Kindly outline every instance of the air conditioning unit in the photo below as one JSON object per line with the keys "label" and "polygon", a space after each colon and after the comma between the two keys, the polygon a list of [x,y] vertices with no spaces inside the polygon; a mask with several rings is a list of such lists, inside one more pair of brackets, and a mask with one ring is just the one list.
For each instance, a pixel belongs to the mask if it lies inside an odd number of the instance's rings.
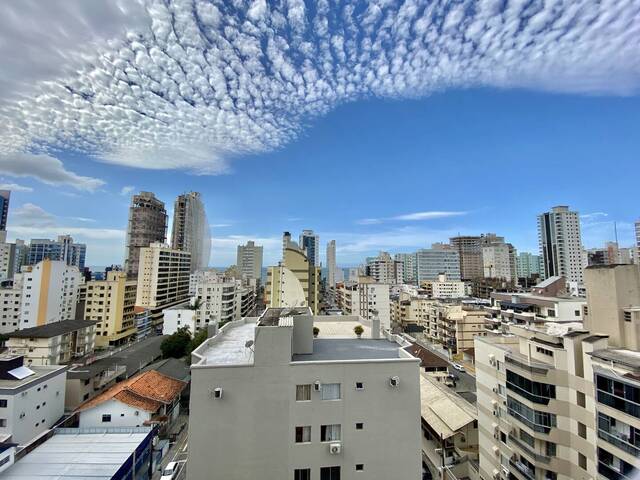
{"label": "air conditioning unit", "polygon": [[341,444],[339,443],[333,443],[329,444],[329,453],[333,455],[336,455],[341,453]]}
{"label": "air conditioning unit", "polygon": [[222,399],[223,395],[223,389],[219,387],[215,388],[214,387],[212,394],[214,399]]}
{"label": "air conditioning unit", "polygon": [[391,387],[397,387],[399,386],[399,382],[400,380],[398,376],[394,376],[390,378],[389,383]]}
{"label": "air conditioning unit", "polygon": [[322,385],[320,381],[315,381],[313,385],[314,391],[318,392],[321,391],[321,385]]}
{"label": "air conditioning unit", "polygon": [[24,412],[22,412],[21,414],[20,412],[19,418],[21,419],[25,417],[26,416]]}
{"label": "air conditioning unit", "polygon": [[499,447],[495,446],[492,447],[492,448],[494,455],[499,455],[500,451]]}
{"label": "air conditioning unit", "polygon": [[494,480],[498,480],[502,477],[500,477],[500,472],[498,470],[494,469],[492,473],[493,474],[492,476]]}
{"label": "air conditioning unit", "polygon": [[492,389],[493,393],[498,393],[498,389],[497,387],[493,387]]}

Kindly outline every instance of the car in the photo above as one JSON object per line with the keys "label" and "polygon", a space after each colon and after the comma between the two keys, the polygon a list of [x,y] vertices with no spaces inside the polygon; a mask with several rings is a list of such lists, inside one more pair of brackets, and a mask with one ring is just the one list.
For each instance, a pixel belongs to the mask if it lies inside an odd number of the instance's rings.
{"label": "car", "polygon": [[456,370],[460,372],[466,372],[465,368],[461,365],[457,363],[451,363],[451,366]]}
{"label": "car", "polygon": [[166,465],[166,466],[162,472],[162,476],[161,476],[160,480],[172,480],[176,478],[179,468],[179,463],[177,462],[171,462]]}

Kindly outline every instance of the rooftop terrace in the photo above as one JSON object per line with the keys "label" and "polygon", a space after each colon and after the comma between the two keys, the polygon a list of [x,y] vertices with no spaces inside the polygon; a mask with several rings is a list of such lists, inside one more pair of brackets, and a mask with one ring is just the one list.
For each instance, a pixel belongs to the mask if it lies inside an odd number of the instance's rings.
{"label": "rooftop terrace", "polygon": [[244,364],[248,365],[253,363],[253,353],[251,349],[246,346],[248,341],[254,341],[255,337],[255,330],[257,325],[255,317],[248,317],[242,321],[229,323],[220,330],[217,335],[209,339],[200,347],[193,352],[195,364],[202,359],[204,364],[219,365],[229,365]]}
{"label": "rooftop terrace", "polygon": [[352,360],[371,360],[400,358],[400,347],[397,343],[390,341],[385,338],[379,339],[359,339],[319,338],[313,340],[313,354],[294,354],[292,360],[296,362],[325,361],[337,360],[339,361]]}

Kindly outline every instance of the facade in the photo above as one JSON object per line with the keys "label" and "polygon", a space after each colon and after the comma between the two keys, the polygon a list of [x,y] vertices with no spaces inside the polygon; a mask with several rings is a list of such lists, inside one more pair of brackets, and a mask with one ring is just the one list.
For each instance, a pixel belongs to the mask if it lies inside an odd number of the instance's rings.
{"label": "facade", "polygon": [[76,266],[81,273],[85,268],[86,245],[74,243],[72,237],[67,234],[62,236],[58,236],[57,240],[39,239],[32,239],[29,246],[25,265],[34,265],[46,259],[57,261],[64,261],[67,265]]}
{"label": "facade", "polygon": [[49,429],[62,418],[64,411],[65,385],[66,367],[57,365],[51,366],[41,366],[25,367],[21,356],[8,356],[0,358],[0,436],[5,441],[22,445],[26,445]]}
{"label": "facade", "polygon": [[28,251],[28,246],[25,246],[24,241],[17,239],[14,243],[0,242],[0,281],[8,279],[12,279],[15,274],[19,272],[26,259],[26,254]]}
{"label": "facade", "polygon": [[314,230],[303,230],[299,237],[299,248],[303,250],[308,259],[311,266],[320,267],[320,249],[319,236],[312,231]]}
{"label": "facade", "polygon": [[153,193],[149,192],[141,192],[140,194],[132,196],[131,204],[129,210],[129,215],[125,249],[125,271],[130,278],[136,279],[138,275],[139,262],[140,256],[140,249],[147,247],[153,243],[163,243],[166,241],[167,227],[167,216],[164,203],[157,199]]}
{"label": "facade", "polygon": [[204,206],[199,192],[190,192],[178,196],[174,205],[174,215],[173,220],[171,245],[173,249],[189,252],[191,255],[191,271],[201,270],[207,268],[209,263],[211,248],[211,243],[210,228],[208,223]]}
{"label": "facade", "polygon": [[404,280],[403,265],[403,261],[393,259],[390,254],[386,252],[380,252],[377,257],[371,257],[367,259],[366,271],[366,275],[372,278],[378,283],[395,284],[402,284]]}
{"label": "facade", "polygon": [[73,359],[83,357],[92,353],[95,348],[95,322],[79,320],[67,320],[19,330],[11,333],[6,343],[6,347],[11,355],[21,355],[29,366],[36,366],[59,365],[70,363]]}
{"label": "facade", "polygon": [[150,245],[139,249],[139,261],[138,276],[135,305],[151,309],[152,323],[158,326],[162,321],[162,310],[170,306],[183,302],[188,298],[191,262],[190,253],[172,249],[167,244],[154,243]]}
{"label": "facade", "polygon": [[543,274],[545,279],[554,276],[563,276],[570,282],[574,282],[581,286],[583,282],[583,271],[582,248],[579,213],[570,210],[567,206],[558,206],[552,208],[551,212],[547,212],[538,216],[538,232],[540,251],[543,263]]}
{"label": "facade", "polygon": [[413,285],[417,283],[416,260],[416,253],[399,253],[394,255],[394,260],[402,262],[403,266],[402,268],[403,272],[403,279],[402,283],[407,284]]}
{"label": "facade", "polygon": [[45,325],[50,323],[75,319],[79,288],[82,278],[77,267],[68,265],[63,261],[57,261],[46,259],[37,264],[23,268],[22,279],[22,289],[19,326],[21,329]]}
{"label": "facade", "polygon": [[531,278],[539,278],[541,274],[541,256],[525,252],[519,252],[516,259],[517,267],[517,274],[518,278],[528,279]]}
{"label": "facade", "polygon": [[342,310],[345,315],[357,316],[369,321],[378,318],[383,329],[389,329],[391,326],[391,306],[389,288],[388,284],[377,283],[369,277],[360,277],[358,283],[352,283],[339,287],[337,294],[337,306]]}
{"label": "facade", "polygon": [[9,206],[10,202],[10,196],[11,192],[8,190],[0,190],[0,231],[6,231],[6,227],[7,223]]}
{"label": "facade", "polygon": [[640,264],[640,220],[639,220],[635,222],[635,248],[634,263],[636,264]]}
{"label": "facade", "polygon": [[101,348],[121,345],[133,339],[137,333],[134,307],[136,303],[137,280],[127,280],[127,274],[122,271],[108,271],[106,280],[94,280],[87,282],[84,312],[84,318],[96,322],[96,347]]}
{"label": "facade", "polygon": [[[363,478],[378,480],[420,478],[420,406],[419,361],[404,350],[394,337],[382,338],[374,331],[371,338],[313,338],[314,317],[308,307],[299,309],[269,309],[257,320],[248,318],[225,326],[193,352],[187,478],[191,480],[209,478],[213,469],[217,478],[338,479],[347,480]],[[388,444],[394,445],[393,454],[389,454]]]}
{"label": "facade", "polygon": [[308,301],[307,295],[304,290],[302,284],[295,274],[289,269],[283,266],[274,266],[267,269],[267,279],[264,297],[264,302],[267,307],[295,307],[307,305]]}
{"label": "facade", "polygon": [[467,296],[467,287],[464,281],[451,281],[448,279],[446,274],[439,274],[436,280],[426,280],[422,282],[420,286],[424,290],[424,294],[431,298],[444,299],[449,299],[462,298]]}
{"label": "facade", "polygon": [[22,288],[23,276],[22,272],[14,275],[13,280],[2,282],[0,289],[1,310],[0,321],[0,333],[5,334],[11,332],[20,328],[20,316],[23,287]]}
{"label": "facade", "polygon": [[458,251],[450,248],[433,248],[429,249],[421,249],[416,252],[416,279],[419,284],[423,281],[428,280],[437,280],[440,273],[446,274],[448,279],[456,281],[461,279],[460,266],[460,259]]}
{"label": "facade", "polygon": [[450,238],[450,243],[454,250],[458,251],[460,262],[460,272],[462,280],[471,280],[484,277],[484,273],[482,253],[483,244],[482,240],[483,236],[458,236]]}
{"label": "facade", "polygon": [[327,244],[326,256],[327,260],[327,286],[330,288],[334,288],[336,283],[336,244],[335,240],[330,240]]}
{"label": "facade", "polygon": [[260,280],[262,275],[263,253],[263,246],[255,245],[254,241],[248,241],[246,245],[238,245],[237,250],[237,260],[236,265],[239,270],[241,275],[251,279]]}
{"label": "facade", "polygon": [[505,243],[498,243],[482,247],[484,278],[492,278],[501,279],[507,282],[514,283],[517,281],[517,274],[516,253],[515,249],[511,244]]}

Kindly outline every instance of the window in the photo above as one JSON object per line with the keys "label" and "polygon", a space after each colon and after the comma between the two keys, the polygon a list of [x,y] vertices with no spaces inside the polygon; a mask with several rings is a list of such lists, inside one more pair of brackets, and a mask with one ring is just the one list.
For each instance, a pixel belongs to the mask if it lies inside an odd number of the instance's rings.
{"label": "window", "polygon": [[105,423],[111,422],[111,415],[109,414],[103,414],[102,417],[102,422]]}
{"label": "window", "polygon": [[321,442],[328,442],[339,441],[341,438],[341,425],[337,424],[330,425],[321,425]]}
{"label": "window", "polygon": [[296,426],[295,429],[295,443],[307,443],[311,441],[311,426]]}
{"label": "window", "polygon": [[0,408],[6,408],[7,406],[7,400],[5,399],[0,399]]}
{"label": "window", "polygon": [[535,351],[544,355],[553,357],[553,351],[546,349],[542,347],[537,346]]}
{"label": "window", "polygon": [[586,425],[580,422],[578,422],[578,433],[580,437],[585,438],[586,438],[587,433],[586,430]]}
{"label": "window", "polygon": [[586,404],[586,398],[584,393],[579,391],[577,392],[576,393],[577,401],[577,405],[584,408]]}
{"label": "window", "polygon": [[587,469],[587,461],[586,456],[580,453],[578,453],[579,464],[580,468],[581,468],[585,470]]}
{"label": "window", "polygon": [[574,313],[576,317],[580,316],[580,310],[575,310]]}
{"label": "window", "polygon": [[362,423],[356,423],[355,426],[356,430],[363,430],[364,424]]}
{"label": "window", "polygon": [[546,451],[545,449],[546,456],[551,457],[555,457],[557,453],[557,448],[555,443],[547,441],[546,444]]}
{"label": "window", "polygon": [[364,471],[364,464],[356,464],[355,469],[357,471]]}
{"label": "window", "polygon": [[338,400],[341,398],[340,385],[339,383],[331,383],[329,384],[323,384],[321,391],[321,400]]}
{"label": "window", "polygon": [[355,385],[356,390],[362,390],[364,389],[364,385],[363,382],[356,382]]}
{"label": "window", "polygon": [[0,419],[0,427],[6,427],[7,425],[7,420],[5,419]]}
{"label": "window", "polygon": [[340,466],[334,466],[330,467],[321,467],[320,472],[320,480],[340,480]]}
{"label": "window", "polygon": [[631,322],[632,319],[632,315],[630,311],[625,311],[624,314],[624,321],[627,322]]}
{"label": "window", "polygon": [[500,431],[500,441],[506,445],[507,441],[507,436],[505,432]]}
{"label": "window", "polygon": [[297,385],[296,388],[296,401],[310,401],[311,399],[311,384],[304,384],[302,385]]}
{"label": "window", "polygon": [[306,468],[302,469],[295,469],[294,472],[294,480],[310,480],[311,478],[311,469],[309,468]]}

